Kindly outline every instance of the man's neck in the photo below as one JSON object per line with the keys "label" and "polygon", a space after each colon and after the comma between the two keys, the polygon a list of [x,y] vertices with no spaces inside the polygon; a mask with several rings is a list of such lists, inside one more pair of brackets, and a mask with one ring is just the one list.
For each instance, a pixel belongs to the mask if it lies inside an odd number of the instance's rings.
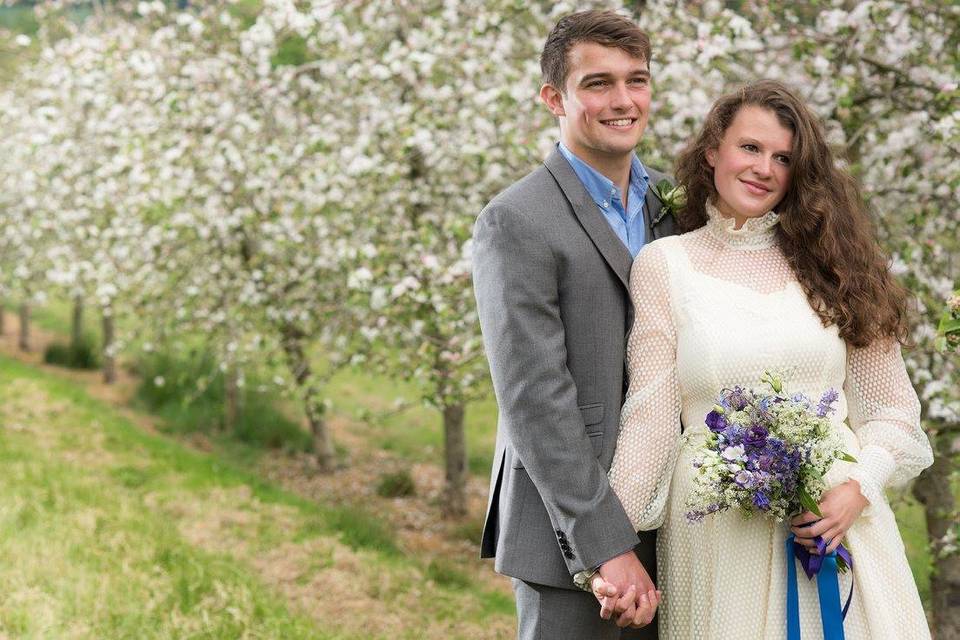
{"label": "man's neck", "polygon": [[619,188],[623,202],[625,208],[629,190],[630,171],[631,171],[633,152],[625,155],[614,155],[599,153],[593,150],[585,149],[578,146],[572,146],[564,140],[564,145],[575,155],[594,169],[609,179]]}

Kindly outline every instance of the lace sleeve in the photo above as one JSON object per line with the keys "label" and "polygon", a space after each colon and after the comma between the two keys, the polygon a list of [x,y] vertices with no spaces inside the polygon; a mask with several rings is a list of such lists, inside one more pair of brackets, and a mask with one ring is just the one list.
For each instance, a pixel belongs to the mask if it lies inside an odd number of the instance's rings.
{"label": "lace sleeve", "polygon": [[649,530],[661,526],[680,432],[680,396],[676,360],[676,334],[669,296],[668,267],[662,248],[655,243],[644,248],[637,257],[632,268],[629,286],[636,316],[628,339],[627,356],[629,387],[621,415],[619,436],[609,476],[611,485],[619,498],[635,530]]}
{"label": "lace sleeve", "polygon": [[863,495],[874,505],[882,502],[884,489],[887,485],[902,483],[916,476],[933,462],[932,449],[920,423],[920,406],[916,393],[911,384],[897,343],[893,341],[876,341],[866,348],[851,348],[848,356],[845,389],[849,407],[849,423],[858,438],[861,447],[856,464],[851,467],[849,477],[858,481]]}

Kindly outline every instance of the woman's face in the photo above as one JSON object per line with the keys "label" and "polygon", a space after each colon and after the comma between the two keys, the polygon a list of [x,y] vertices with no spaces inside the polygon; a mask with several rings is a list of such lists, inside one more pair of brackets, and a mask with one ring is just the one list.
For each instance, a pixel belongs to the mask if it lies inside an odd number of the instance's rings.
{"label": "woman's face", "polygon": [[708,162],[714,170],[714,182],[718,195],[717,207],[724,216],[734,218],[738,229],[748,219],[762,216],[773,209],[783,198],[790,184],[791,171],[790,167],[793,133],[781,124],[773,111],[757,106],[748,105],[741,108],[725,132],[718,148],[708,150],[706,156]]}

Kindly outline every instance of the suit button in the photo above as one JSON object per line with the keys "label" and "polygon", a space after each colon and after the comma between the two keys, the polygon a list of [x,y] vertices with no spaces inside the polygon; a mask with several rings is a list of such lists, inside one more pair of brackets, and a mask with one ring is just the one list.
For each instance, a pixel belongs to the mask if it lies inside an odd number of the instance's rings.
{"label": "suit button", "polygon": [[564,554],[566,558],[572,560],[576,558],[575,554],[570,551],[568,551]]}
{"label": "suit button", "polygon": [[561,549],[565,552],[569,552],[570,550],[570,548],[568,544],[564,542],[560,544]]}

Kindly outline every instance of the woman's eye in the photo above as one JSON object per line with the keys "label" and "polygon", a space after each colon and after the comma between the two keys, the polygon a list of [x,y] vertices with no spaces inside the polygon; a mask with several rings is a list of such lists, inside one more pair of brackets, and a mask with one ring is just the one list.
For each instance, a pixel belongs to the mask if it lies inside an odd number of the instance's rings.
{"label": "woman's eye", "polygon": [[786,166],[790,165],[790,158],[787,156],[783,155],[780,155],[776,156],[777,161]]}
{"label": "woman's eye", "polygon": [[755,152],[759,149],[755,145],[747,143],[742,145],[742,148],[750,152]]}

